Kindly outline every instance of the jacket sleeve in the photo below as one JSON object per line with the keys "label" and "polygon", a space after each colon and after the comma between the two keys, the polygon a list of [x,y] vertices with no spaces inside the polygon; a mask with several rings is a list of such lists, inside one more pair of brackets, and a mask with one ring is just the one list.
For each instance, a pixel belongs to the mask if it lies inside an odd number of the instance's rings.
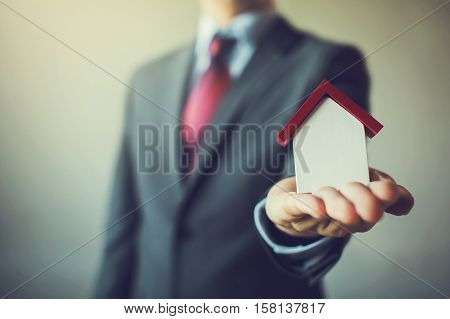
{"label": "jacket sleeve", "polygon": [[132,93],[130,93],[127,102],[125,121],[125,127],[115,171],[109,210],[110,214],[105,229],[104,237],[106,242],[103,254],[103,259],[99,270],[98,281],[95,291],[95,298],[128,298],[130,293],[136,261],[136,238],[139,215],[137,209],[139,204],[137,200],[135,185],[136,169],[130,149],[130,129],[132,101]]}
{"label": "jacket sleeve", "polygon": [[[255,206],[254,215],[256,228],[273,260],[283,269],[308,281],[312,284],[318,280],[330,270],[338,261],[350,237],[340,238],[333,238],[319,237],[311,239],[299,239],[285,234],[278,230],[268,218],[265,211],[265,197]],[[348,46],[338,46],[330,56],[322,71],[323,79],[327,79],[342,90],[356,102],[367,110],[369,109],[369,78],[362,54],[355,48]],[[286,162],[283,178],[295,175],[292,155]]]}

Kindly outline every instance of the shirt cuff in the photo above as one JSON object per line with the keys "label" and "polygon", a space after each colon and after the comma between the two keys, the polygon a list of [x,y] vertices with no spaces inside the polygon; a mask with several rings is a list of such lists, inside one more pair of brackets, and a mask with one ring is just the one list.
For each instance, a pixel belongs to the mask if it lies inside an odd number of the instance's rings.
{"label": "shirt cuff", "polygon": [[296,238],[283,233],[276,228],[266,215],[265,209],[266,197],[255,206],[254,213],[255,224],[258,232],[266,244],[272,249],[274,253],[287,255],[294,254],[303,254],[308,255],[319,250],[321,250],[326,246],[328,247],[330,243],[335,238],[327,237],[319,237],[311,239]]}

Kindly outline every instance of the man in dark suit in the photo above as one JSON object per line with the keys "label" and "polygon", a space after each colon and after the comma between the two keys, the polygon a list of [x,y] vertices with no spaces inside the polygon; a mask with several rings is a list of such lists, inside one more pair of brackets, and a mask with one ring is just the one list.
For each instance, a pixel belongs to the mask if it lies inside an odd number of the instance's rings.
{"label": "man in dark suit", "polygon": [[[352,47],[329,42],[296,30],[277,14],[271,0],[201,0],[202,15],[196,41],[141,68],[135,75],[128,101],[124,133],[115,181],[105,253],[96,294],[99,298],[310,298],[321,297],[320,278],[337,262],[351,232],[368,231],[381,217],[385,210],[394,214],[405,214],[412,208],[413,200],[409,192],[383,173],[371,169],[372,182],[368,185],[353,182],[340,189],[324,187],[311,194],[296,194],[291,154],[274,143],[273,130],[263,128],[282,126],[308,94],[324,79],[328,79],[367,109],[369,79],[360,53]],[[259,129],[259,138],[239,140],[248,122]],[[161,142],[152,150],[151,166],[148,170],[147,143]],[[203,143],[208,129],[218,138],[215,144]],[[250,157],[256,165],[253,171],[241,167],[242,162]],[[178,168],[167,173],[166,166]]]}

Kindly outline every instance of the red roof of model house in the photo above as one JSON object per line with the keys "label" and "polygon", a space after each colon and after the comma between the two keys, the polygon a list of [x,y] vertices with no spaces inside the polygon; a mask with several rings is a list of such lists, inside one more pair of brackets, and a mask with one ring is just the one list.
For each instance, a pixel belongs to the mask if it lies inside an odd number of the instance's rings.
{"label": "red roof of model house", "polygon": [[289,120],[277,136],[277,142],[283,146],[286,146],[294,136],[298,127],[305,121],[310,113],[318,106],[320,101],[326,96],[330,97],[332,99],[364,125],[366,134],[370,138],[374,137],[382,128],[384,126],[375,119],[361,107],[353,101],[344,93],[336,87],[326,80],[323,80],[294,115]]}

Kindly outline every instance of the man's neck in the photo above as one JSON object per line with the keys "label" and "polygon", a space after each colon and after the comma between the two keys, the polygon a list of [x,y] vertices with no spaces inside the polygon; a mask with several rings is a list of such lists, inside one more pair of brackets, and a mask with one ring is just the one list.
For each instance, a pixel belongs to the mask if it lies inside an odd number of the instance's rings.
{"label": "man's neck", "polygon": [[226,28],[230,23],[236,16],[246,12],[259,11],[270,9],[274,9],[271,1],[264,2],[240,1],[234,1],[202,0],[201,3],[201,7],[202,15],[208,16],[221,28]]}

